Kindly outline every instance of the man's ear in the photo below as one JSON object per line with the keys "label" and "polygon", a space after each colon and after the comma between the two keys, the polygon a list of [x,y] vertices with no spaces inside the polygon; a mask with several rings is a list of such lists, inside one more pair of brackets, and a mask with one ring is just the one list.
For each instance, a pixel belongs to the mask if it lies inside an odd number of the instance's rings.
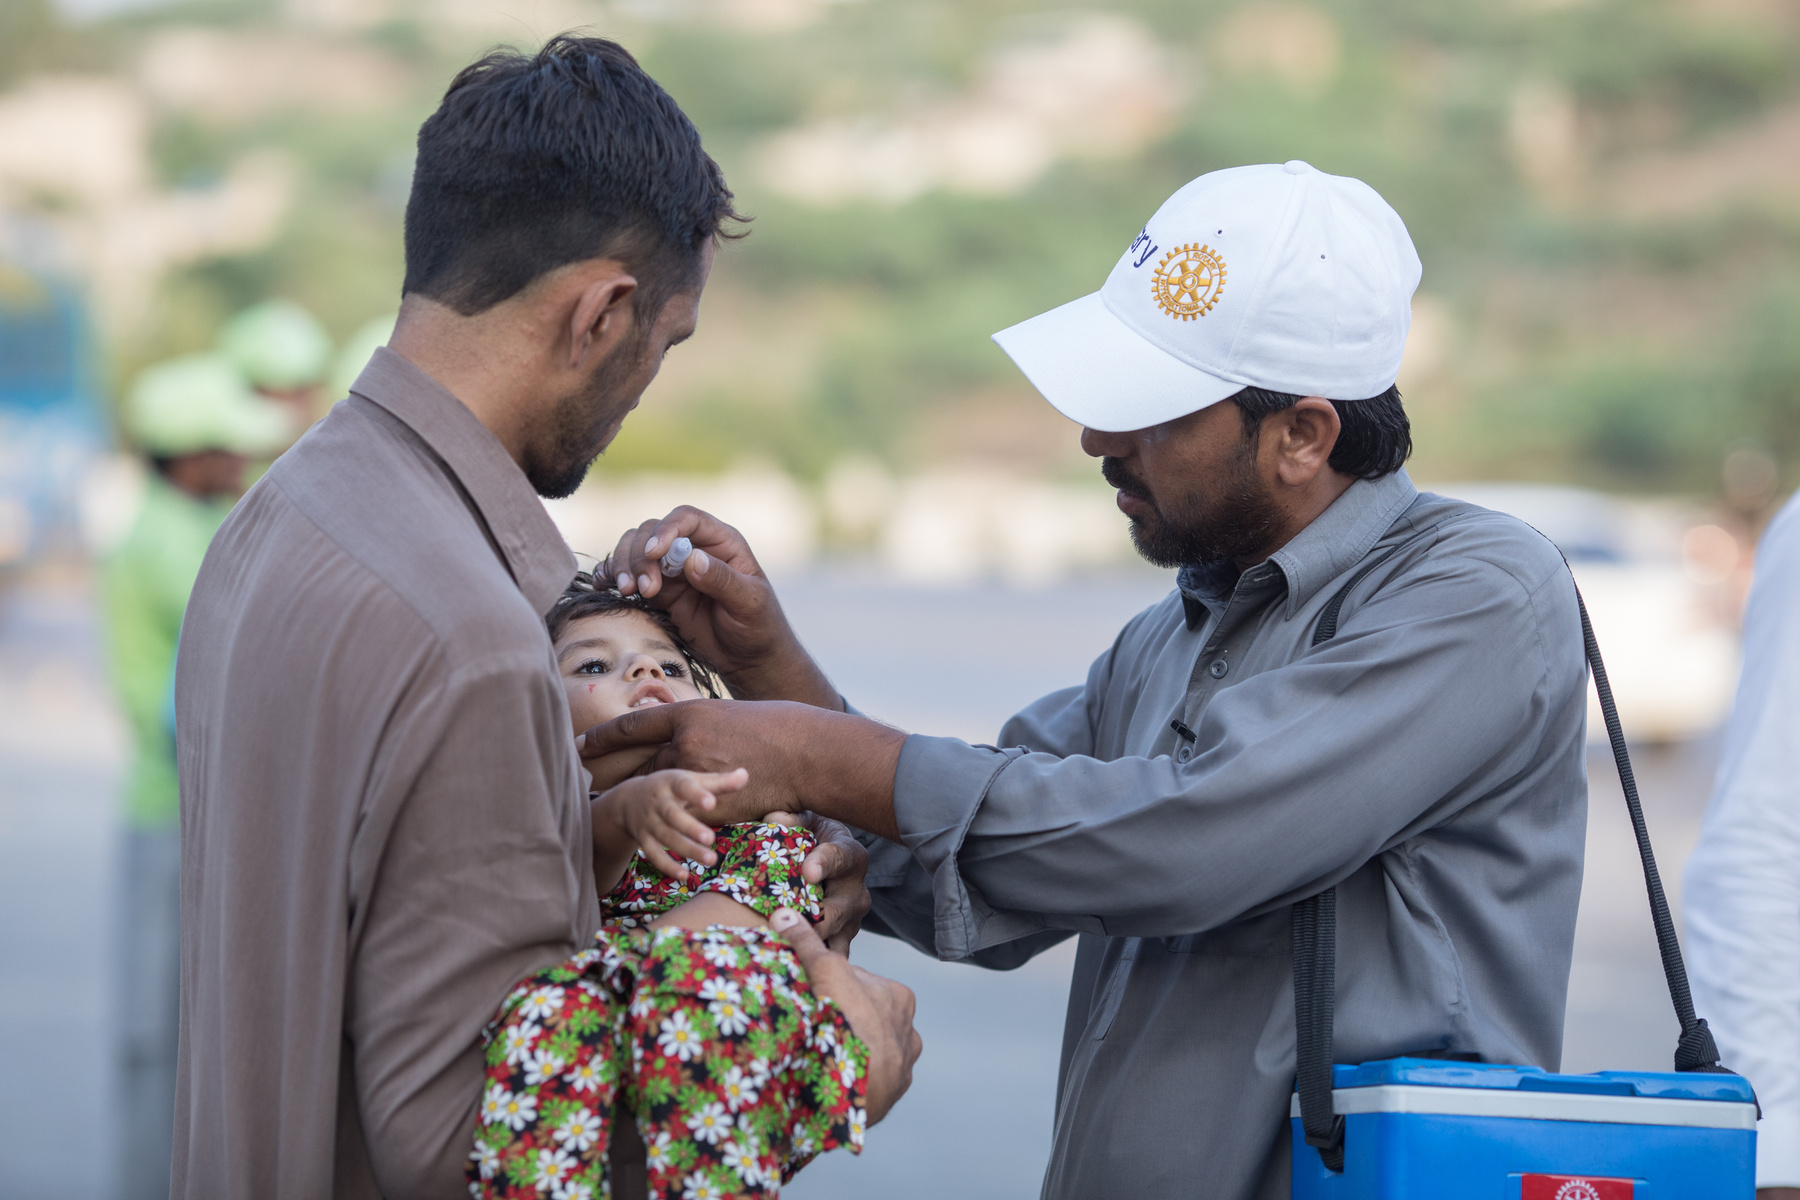
{"label": "man's ear", "polygon": [[589,369],[595,362],[608,356],[632,336],[635,319],[631,299],[638,287],[636,279],[616,263],[604,263],[615,269],[599,271],[582,283],[569,314],[569,369],[579,371]]}
{"label": "man's ear", "polygon": [[1273,415],[1280,423],[1277,451],[1276,471],[1281,482],[1289,486],[1304,486],[1326,468],[1342,427],[1337,411],[1330,401],[1316,395],[1301,398],[1293,407]]}

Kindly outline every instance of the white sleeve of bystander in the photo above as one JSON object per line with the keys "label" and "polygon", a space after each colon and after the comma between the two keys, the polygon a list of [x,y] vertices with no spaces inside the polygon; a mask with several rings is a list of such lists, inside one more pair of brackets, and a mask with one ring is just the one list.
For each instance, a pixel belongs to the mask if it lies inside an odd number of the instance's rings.
{"label": "white sleeve of bystander", "polygon": [[1800,1187],[1800,500],[1797,496],[1771,524],[1759,549],[1756,580],[1745,619],[1743,674],[1703,832],[1685,875],[1686,948],[1697,1009],[1714,1030],[1724,1065],[1746,1076],[1756,1089],[1763,1112],[1757,1147],[1758,1187]]}

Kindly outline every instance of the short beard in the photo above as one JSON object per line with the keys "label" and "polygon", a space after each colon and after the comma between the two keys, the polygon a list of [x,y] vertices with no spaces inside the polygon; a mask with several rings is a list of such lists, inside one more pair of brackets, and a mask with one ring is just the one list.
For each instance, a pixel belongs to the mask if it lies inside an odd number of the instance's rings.
{"label": "short beard", "polygon": [[567,497],[577,489],[607,444],[606,431],[624,418],[631,405],[615,397],[640,363],[648,338],[641,334],[598,365],[585,387],[560,399],[526,449],[522,469],[539,496],[555,500]]}
{"label": "short beard", "polygon": [[1140,555],[1157,566],[1170,568],[1249,558],[1258,555],[1269,544],[1279,524],[1279,511],[1257,478],[1254,466],[1258,438],[1252,433],[1234,460],[1228,475],[1213,494],[1203,497],[1197,489],[1180,498],[1182,511],[1167,512],[1155,502],[1146,486],[1128,474],[1121,459],[1109,456],[1102,460],[1102,474],[1109,484],[1151,506],[1152,516],[1131,516],[1131,537]]}

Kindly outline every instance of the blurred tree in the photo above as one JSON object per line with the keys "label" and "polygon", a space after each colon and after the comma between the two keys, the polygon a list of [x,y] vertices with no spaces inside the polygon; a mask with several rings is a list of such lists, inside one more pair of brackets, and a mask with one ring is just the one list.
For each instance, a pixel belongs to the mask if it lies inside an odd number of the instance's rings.
{"label": "blurred tree", "polygon": [[9,0],[0,7],[0,87],[9,86],[29,68],[39,67],[45,56],[63,36],[51,0]]}
{"label": "blurred tree", "polygon": [[116,41],[110,29],[83,29],[78,32],[67,27],[60,18],[53,0],[3,0],[0,4],[0,92],[28,75],[63,70],[104,70],[113,65],[116,57]]}
{"label": "blurred tree", "polygon": [[[1717,489],[1719,457],[1733,438],[1752,437],[1800,473],[1800,202],[1782,132],[1800,111],[1800,12],[1790,4],[1701,5],[1688,0],[1588,0],[1581,4],[1500,4],[1452,0],[911,0],[906,4],[795,5],[788,24],[753,23],[750,6],[702,5],[641,19],[628,4],[597,9],[600,32],[623,39],[694,118],[754,222],[750,238],[727,248],[692,356],[730,355],[734,364],[668,373],[606,461],[606,470],[722,465],[750,453],[814,475],[847,450],[906,466],[930,462],[955,414],[1029,392],[988,336],[996,329],[1096,288],[1146,216],[1183,181],[1221,166],[1296,158],[1369,181],[1402,212],[1425,260],[1424,288],[1447,352],[1407,396],[1429,418],[1415,467],[1420,476],[1521,475],[1603,481],[1615,486]],[[454,73],[495,33],[467,27],[467,4],[416,0],[375,26],[296,27],[277,0],[194,0],[65,30],[47,0],[0,0],[0,90],[28,71],[87,64],[132,76],[135,50],[168,30],[224,29],[286,45],[353,47],[393,65],[405,97],[358,109],[337,104],[338,79],[319,77],[313,97],[253,112],[155,106],[151,152],[162,187],[204,186],[249,152],[276,149],[297,166],[299,183],[279,238],[253,253],[191,265],[163,280],[153,335],[115,355],[122,368],[204,343],[237,306],[279,294],[308,305],[338,338],[396,303],[413,134]],[[1124,24],[1166,58],[1181,93],[1172,121],[1142,144],[1069,143],[1013,185],[961,189],[933,176],[891,198],[807,199],[771,166],[772,139],[820,128],[853,131],[828,152],[859,155],[878,142],[895,170],[959,137],[993,154],[1017,150],[1018,135],[970,116],[1010,116],[1106,67],[1099,52],[1019,59],[1097,15]]]}
{"label": "blurred tree", "polygon": [[1741,426],[1737,433],[1752,435],[1777,455],[1778,463],[1790,473],[1800,466],[1800,280],[1789,278],[1778,281],[1751,309],[1744,323],[1735,369],[1725,377],[1735,379]]}

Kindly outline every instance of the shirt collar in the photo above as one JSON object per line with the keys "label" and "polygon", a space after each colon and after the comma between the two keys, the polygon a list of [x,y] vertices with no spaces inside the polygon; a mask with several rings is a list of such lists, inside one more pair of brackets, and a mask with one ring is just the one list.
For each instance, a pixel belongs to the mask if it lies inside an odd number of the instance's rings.
{"label": "shirt collar", "polygon": [[[1325,584],[1363,560],[1416,497],[1418,492],[1404,469],[1376,480],[1356,480],[1338,499],[1266,562],[1279,569],[1286,582],[1285,617],[1291,619]],[[1222,605],[1241,582],[1260,582],[1264,564],[1252,568],[1240,577],[1227,563],[1186,565],[1178,575],[1188,627],[1195,628],[1208,608]]]}
{"label": "shirt collar", "polygon": [[378,348],[350,391],[376,404],[412,429],[444,463],[478,510],[520,591],[539,613],[546,613],[574,576],[578,565],[531,484],[498,440],[457,397],[403,356],[383,346]]}
{"label": "shirt collar", "polygon": [[1291,619],[1323,586],[1363,560],[1419,493],[1403,468],[1376,480],[1357,480],[1332,505],[1270,559],[1279,565],[1289,584],[1285,616]]}

